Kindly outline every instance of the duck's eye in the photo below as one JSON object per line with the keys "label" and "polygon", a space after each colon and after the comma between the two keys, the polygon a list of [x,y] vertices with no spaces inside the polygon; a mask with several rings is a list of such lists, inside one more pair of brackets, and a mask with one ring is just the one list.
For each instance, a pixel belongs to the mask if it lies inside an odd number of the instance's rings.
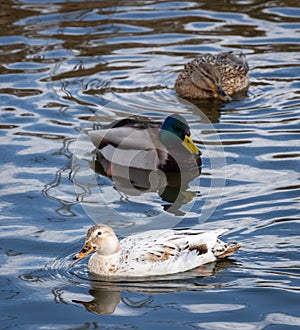
{"label": "duck's eye", "polygon": [[97,233],[97,236],[101,236],[102,234],[101,230],[100,232],[99,230]]}
{"label": "duck's eye", "polygon": [[221,96],[226,97],[227,95],[223,89],[221,88],[223,87],[218,86],[217,89],[218,94]]}
{"label": "duck's eye", "polygon": [[173,126],[175,132],[180,132],[183,130],[178,126]]}

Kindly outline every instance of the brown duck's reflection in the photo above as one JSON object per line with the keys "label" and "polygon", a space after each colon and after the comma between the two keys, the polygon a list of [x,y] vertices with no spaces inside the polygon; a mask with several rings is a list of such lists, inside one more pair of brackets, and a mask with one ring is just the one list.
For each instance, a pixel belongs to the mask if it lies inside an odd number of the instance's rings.
{"label": "brown duck's reflection", "polygon": [[96,173],[103,175],[112,179],[114,183],[114,188],[120,192],[132,196],[140,196],[145,193],[152,192],[156,192],[162,199],[165,203],[163,206],[165,211],[177,215],[183,215],[179,208],[183,205],[188,203],[200,193],[197,191],[195,192],[190,190],[189,183],[201,175],[201,167],[195,167],[182,172],[165,172],[159,169],[151,170],[142,169],[115,164],[108,161],[97,152],[97,162],[91,162],[91,165]]}
{"label": "brown duck's reflection", "polygon": [[[201,279],[214,275],[218,272],[227,268],[234,264],[234,259],[224,259],[224,260],[200,266],[192,271],[161,277],[151,277],[139,279],[135,278],[118,279],[118,282],[103,281],[103,278],[93,274],[90,274],[92,288],[88,291],[92,298],[90,301],[72,300],[75,303],[83,305],[87,311],[96,314],[110,314],[117,313],[117,307],[120,307],[119,313],[126,314],[125,309],[128,309],[128,314],[132,314],[132,308],[139,309],[142,313],[142,308],[148,306],[152,301],[152,294],[161,293],[168,293],[193,290],[205,290],[209,288],[218,288],[229,285],[226,283],[201,283]],[[135,294],[132,299],[131,294]]]}
{"label": "brown duck's reflection", "polygon": [[218,100],[200,100],[197,99],[193,100],[189,100],[189,102],[193,104],[200,113],[202,113],[208,118],[204,119],[209,121],[207,122],[214,123],[219,123],[221,114],[221,108],[224,107],[224,103]]}

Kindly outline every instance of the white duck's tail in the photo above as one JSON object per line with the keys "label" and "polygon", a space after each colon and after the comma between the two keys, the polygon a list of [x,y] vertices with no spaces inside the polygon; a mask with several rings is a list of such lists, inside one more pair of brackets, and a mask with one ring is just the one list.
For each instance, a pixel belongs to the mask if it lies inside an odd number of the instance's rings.
{"label": "white duck's tail", "polygon": [[225,258],[239,250],[240,248],[243,244],[241,243],[225,243],[218,239],[217,242],[217,243],[212,250],[213,253],[217,259]]}

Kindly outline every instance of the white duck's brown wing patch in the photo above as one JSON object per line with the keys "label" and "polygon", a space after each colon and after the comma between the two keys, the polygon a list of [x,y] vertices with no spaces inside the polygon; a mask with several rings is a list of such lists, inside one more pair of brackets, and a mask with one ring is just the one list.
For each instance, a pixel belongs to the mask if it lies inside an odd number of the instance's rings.
{"label": "white duck's brown wing patch", "polygon": [[131,238],[127,238],[121,241],[121,249],[123,249],[123,253],[128,257],[128,261],[132,260],[134,262],[148,262],[153,263],[163,261],[169,261],[172,259],[176,260],[179,256],[181,252],[185,250],[188,251],[189,245],[187,241],[182,242],[182,239],[177,237],[174,241],[170,241],[167,237],[156,237],[152,236],[145,237],[141,239],[138,237]]}
{"label": "white duck's brown wing patch", "polygon": [[191,244],[190,246],[189,244],[188,250],[193,251],[195,250],[197,253],[197,255],[201,255],[207,253],[208,251],[208,246],[205,244]]}
{"label": "white duck's brown wing patch", "polygon": [[154,250],[145,253],[144,256],[144,261],[148,262],[152,262],[165,261],[173,259],[177,259],[179,255],[183,252],[190,252],[194,251],[198,254],[196,255],[201,255],[207,253],[208,251],[208,246],[205,244],[191,244],[188,242],[177,242],[180,244],[176,245],[177,244],[171,245],[166,245],[156,246]]}
{"label": "white duck's brown wing patch", "polygon": [[173,246],[169,246],[165,245],[166,246],[162,246],[161,249],[157,249],[155,252],[153,251],[145,253],[145,261],[150,262],[166,261],[169,260],[177,255],[179,252],[178,248],[177,248]]}

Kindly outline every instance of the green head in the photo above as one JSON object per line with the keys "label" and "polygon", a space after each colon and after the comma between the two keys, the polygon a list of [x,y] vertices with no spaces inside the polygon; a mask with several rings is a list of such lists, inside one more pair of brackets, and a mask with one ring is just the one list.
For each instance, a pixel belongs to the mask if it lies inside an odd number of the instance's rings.
{"label": "green head", "polygon": [[178,141],[192,154],[199,155],[200,151],[194,143],[192,139],[189,127],[186,121],[183,117],[178,114],[174,114],[167,117],[164,122],[161,128],[160,133],[160,139],[163,144],[167,147],[174,147],[178,146]]}

